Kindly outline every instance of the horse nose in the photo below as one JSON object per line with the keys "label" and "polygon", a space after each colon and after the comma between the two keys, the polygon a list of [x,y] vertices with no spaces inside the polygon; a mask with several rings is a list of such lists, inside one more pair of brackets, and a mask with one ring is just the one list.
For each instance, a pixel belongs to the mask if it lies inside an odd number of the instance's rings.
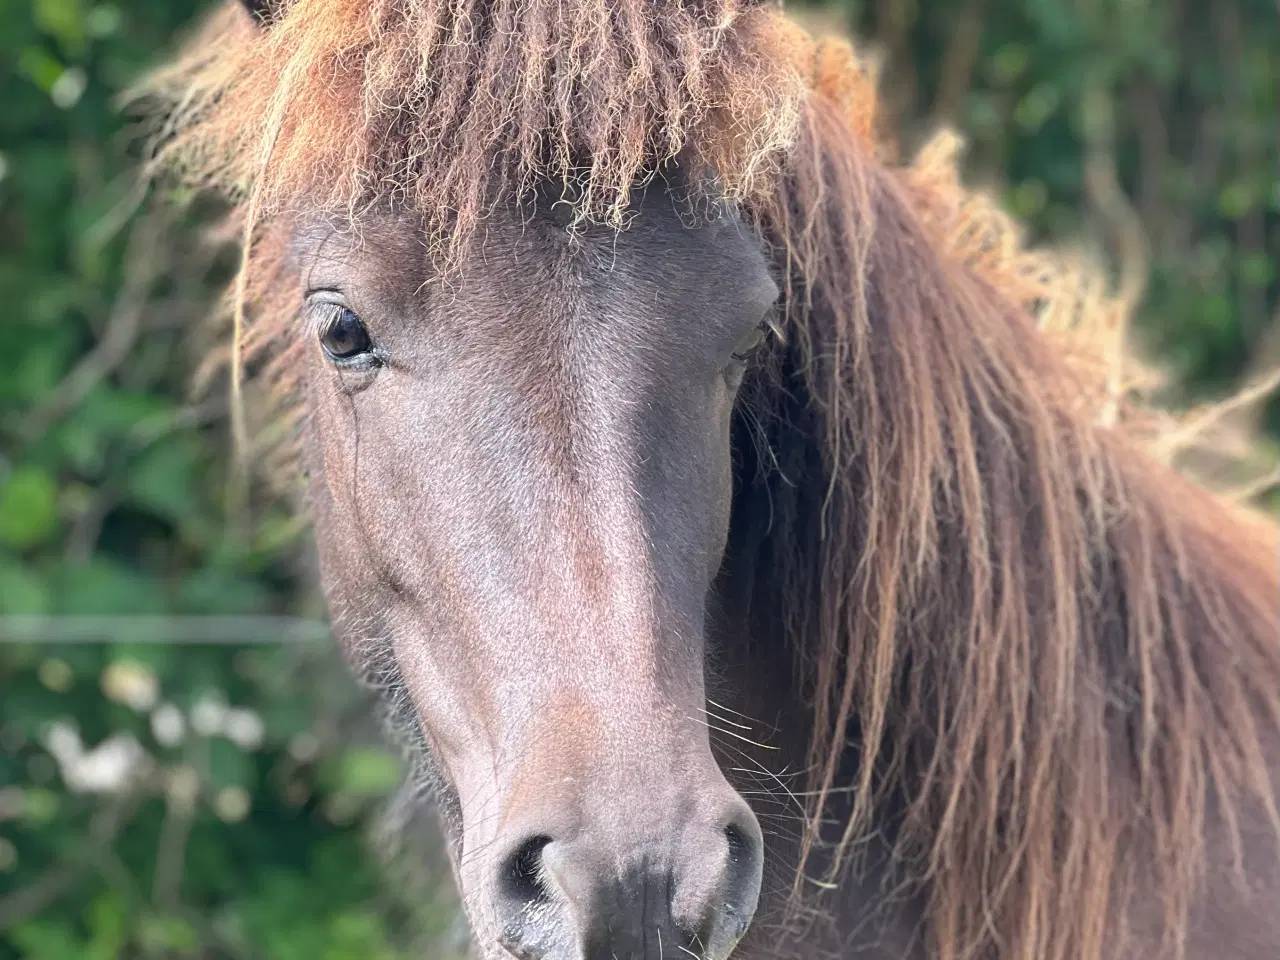
{"label": "horse nose", "polygon": [[755,911],[761,884],[763,845],[759,824],[747,805],[736,797],[712,815],[671,829],[668,837],[639,844],[588,830],[559,836],[547,831],[527,832],[498,861],[495,905],[502,946],[520,960],[657,960],[686,955],[713,960],[724,960],[745,932]]}

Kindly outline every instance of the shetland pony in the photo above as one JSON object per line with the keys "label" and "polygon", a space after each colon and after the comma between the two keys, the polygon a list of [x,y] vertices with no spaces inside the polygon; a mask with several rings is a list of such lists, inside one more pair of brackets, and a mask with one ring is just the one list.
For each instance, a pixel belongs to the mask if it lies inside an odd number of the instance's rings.
{"label": "shetland pony", "polygon": [[[1024,251],[1011,224],[959,184],[945,147],[898,167],[877,122],[875,87],[848,45],[811,40],[770,3],[731,0],[260,0],[222,8],[179,59],[144,85],[158,124],[156,166],[231,196],[244,234],[244,265],[229,304],[228,351],[238,411],[264,386],[278,422],[293,422],[334,627],[355,670],[380,691],[413,756],[415,785],[431,785],[480,955],[538,960],[861,957],[1020,960],[1280,957],[1280,565],[1275,534],[1149,458],[1126,426],[1103,427],[1081,353],[1036,320],[1080,307],[1061,259]],[[235,426],[242,451],[265,457],[242,413]]]}

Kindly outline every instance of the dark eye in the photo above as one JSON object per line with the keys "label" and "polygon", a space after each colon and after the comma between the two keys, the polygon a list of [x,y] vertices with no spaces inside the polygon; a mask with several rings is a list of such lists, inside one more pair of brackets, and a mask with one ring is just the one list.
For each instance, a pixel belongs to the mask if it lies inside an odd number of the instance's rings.
{"label": "dark eye", "polygon": [[349,360],[369,352],[372,345],[367,329],[359,317],[347,308],[337,308],[332,316],[321,329],[320,341],[325,351],[333,360]]}
{"label": "dark eye", "polygon": [[770,327],[766,322],[762,322],[743,338],[734,349],[733,358],[741,362],[747,360],[763,343]]}

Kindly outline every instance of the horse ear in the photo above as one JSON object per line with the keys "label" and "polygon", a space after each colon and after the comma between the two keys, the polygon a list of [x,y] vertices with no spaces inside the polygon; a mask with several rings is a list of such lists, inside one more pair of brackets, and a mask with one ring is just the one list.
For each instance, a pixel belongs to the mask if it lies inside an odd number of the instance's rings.
{"label": "horse ear", "polygon": [[287,4],[287,0],[240,0],[242,5],[260,26],[269,26],[279,15]]}

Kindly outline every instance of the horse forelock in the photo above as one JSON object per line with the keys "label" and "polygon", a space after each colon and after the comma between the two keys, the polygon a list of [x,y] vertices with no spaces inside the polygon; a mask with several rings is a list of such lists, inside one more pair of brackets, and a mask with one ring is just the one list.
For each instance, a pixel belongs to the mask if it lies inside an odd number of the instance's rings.
{"label": "horse forelock", "polygon": [[299,204],[353,217],[368,205],[393,203],[418,214],[440,260],[460,256],[479,221],[497,205],[528,199],[541,183],[563,183],[577,222],[622,225],[633,189],[679,155],[692,156],[713,171],[715,192],[743,198],[767,181],[791,141],[805,89],[789,49],[800,37],[773,5],[753,0],[636,0],[557,3],[516,0],[294,0],[264,30],[235,3],[221,9],[181,59],[145,82],[139,92],[160,102],[160,162],[242,198],[252,193],[259,218]]}
{"label": "horse forelock", "polygon": [[[906,810],[898,851],[906,876],[927,889],[932,946],[942,960],[987,956],[1097,960],[1141,889],[1153,890],[1173,948],[1179,944],[1203,852],[1209,804],[1233,819],[1250,803],[1277,821],[1260,722],[1280,723],[1274,530],[1231,522],[1216,499],[1142,459],[1116,428],[1125,391],[1106,355],[1120,348],[1126,302],[1107,299],[1081,262],[1028,252],[995,205],[959,186],[951,140],[943,136],[907,169],[886,165],[873,75],[843,42],[814,44],[770,5],[730,1],[297,0],[264,31],[233,5],[220,12],[180,61],[148,82],[165,118],[159,160],[241,200],[251,268],[236,298],[249,307],[243,357],[262,362],[262,382],[287,397],[299,366],[279,214],[299,205],[350,217],[383,200],[418,213],[440,258],[458,257],[491,204],[520,199],[541,180],[567,184],[577,220],[622,226],[630,189],[674,157],[694,155],[758,226],[783,263],[792,371],[806,387],[824,470],[777,531],[818,531],[776,547],[793,641],[814,665],[812,845],[854,729],[863,755],[852,813],[826,883],[892,793]],[[1155,874],[1136,876],[1130,863],[1142,851]]]}

